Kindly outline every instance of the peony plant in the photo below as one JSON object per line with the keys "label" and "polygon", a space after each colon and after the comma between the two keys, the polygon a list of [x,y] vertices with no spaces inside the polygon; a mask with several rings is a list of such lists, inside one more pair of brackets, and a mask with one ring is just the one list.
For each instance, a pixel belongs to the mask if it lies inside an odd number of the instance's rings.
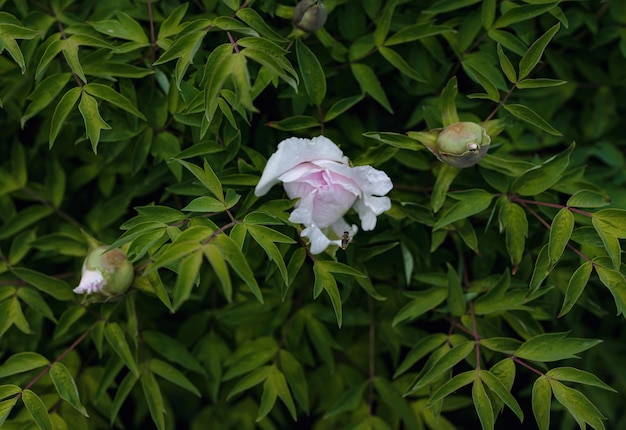
{"label": "peony plant", "polygon": [[361,228],[366,231],[374,230],[378,216],[391,208],[390,199],[385,196],[393,187],[391,180],[385,173],[370,166],[351,166],[350,161],[336,144],[324,136],[319,136],[312,139],[297,138],[293,137],[280,142],[276,151],[270,158],[255,189],[255,196],[263,196],[277,183],[282,182],[285,190],[290,199],[298,199],[288,220],[305,226],[300,236],[309,238],[311,254],[319,254],[331,245],[345,247],[345,231],[351,239],[358,231],[357,225],[349,225],[343,217],[352,208],[358,213],[361,223]]}

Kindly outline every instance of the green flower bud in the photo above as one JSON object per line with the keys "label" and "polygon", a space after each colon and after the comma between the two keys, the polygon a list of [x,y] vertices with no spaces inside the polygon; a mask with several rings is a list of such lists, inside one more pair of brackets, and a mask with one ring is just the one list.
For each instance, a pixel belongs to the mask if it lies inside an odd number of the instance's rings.
{"label": "green flower bud", "polygon": [[73,290],[78,294],[98,294],[107,298],[114,297],[122,294],[131,286],[134,276],[134,270],[132,265],[128,260],[124,251],[120,249],[114,249],[107,251],[109,246],[104,245],[91,250],[85,259],[82,269],[82,277],[79,286]]}
{"label": "green flower bud", "polygon": [[459,122],[450,125],[444,128],[439,132],[433,152],[440,160],[455,167],[462,168],[473,166],[481,160],[487,153],[490,142],[490,138],[486,131],[481,125],[471,122]]}
{"label": "green flower bud", "polygon": [[295,7],[293,19],[293,23],[296,27],[309,33],[314,32],[321,28],[325,24],[328,13],[327,9],[322,0],[301,0]]}

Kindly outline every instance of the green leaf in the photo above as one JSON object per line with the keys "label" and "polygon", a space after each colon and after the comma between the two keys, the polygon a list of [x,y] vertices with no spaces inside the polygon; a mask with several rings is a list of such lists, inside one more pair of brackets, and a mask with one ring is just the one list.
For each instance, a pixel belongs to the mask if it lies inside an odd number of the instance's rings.
{"label": "green leaf", "polygon": [[423,83],[427,82],[427,78],[420,74],[419,70],[413,67],[399,54],[395,51],[390,48],[383,46],[379,46],[378,51],[386,60],[403,74],[412,79],[418,82],[422,82]]}
{"label": "green leaf", "polygon": [[53,383],[60,397],[69,403],[85,417],[89,417],[85,407],[81,404],[77,386],[72,376],[66,367],[60,362],[55,362],[50,368],[49,373]]}
{"label": "green leaf", "polygon": [[368,384],[367,382],[359,384],[355,384],[345,390],[337,402],[330,407],[324,415],[325,419],[331,418],[340,414],[356,410],[363,401],[363,393]]}
{"label": "green leaf", "polygon": [[354,96],[341,99],[333,103],[333,104],[324,115],[324,122],[328,122],[336,118],[343,113],[347,111],[362,100],[364,97],[361,93],[361,95]]}
{"label": "green leaf", "polygon": [[273,128],[284,131],[289,131],[302,130],[321,126],[319,120],[313,117],[304,115],[296,115],[277,121],[271,121],[266,124]]}
{"label": "green leaf", "polygon": [[533,43],[528,49],[521,59],[519,65],[519,78],[520,80],[528,76],[535,67],[541,58],[548,44],[560,28],[560,23],[557,23]]}
{"label": "green leaf", "polygon": [[376,46],[380,48],[384,42],[388,34],[395,8],[399,2],[397,0],[387,1],[384,9],[382,13],[378,18],[376,22],[376,29],[374,32],[374,42]]}
{"label": "green leaf", "polygon": [[47,408],[39,396],[38,396],[32,391],[28,389],[24,389],[22,392],[22,400],[27,410],[34,421],[41,430],[52,430],[52,426]]}
{"label": "green leaf", "polygon": [[478,374],[478,370],[471,370],[459,374],[455,376],[449,380],[436,390],[431,396],[428,401],[427,406],[431,406],[442,400],[446,397],[474,381]]}
{"label": "green leaf", "polygon": [[144,371],[141,376],[141,384],[151,417],[158,430],[165,430],[165,419],[164,415],[166,412],[165,406],[160,388],[153,373],[149,371]]}
{"label": "green leaf", "polygon": [[413,392],[429,385],[444,372],[448,370],[457,364],[467,356],[475,347],[475,343],[472,341],[465,341],[455,346],[444,354],[421,378],[417,380],[415,384],[411,387],[409,392]]}
{"label": "green leaf", "polygon": [[500,43],[497,43],[497,52],[499,60],[500,66],[502,70],[507,78],[511,83],[517,83],[517,75],[513,66],[511,62],[504,52]]}
{"label": "green leaf", "polygon": [[97,31],[108,36],[133,41],[146,46],[149,42],[142,26],[130,16],[118,10],[115,13],[118,19],[116,20],[110,19],[93,22],[90,22],[91,26]]}
{"label": "green leaf", "polygon": [[66,282],[26,268],[17,267],[12,269],[12,273],[27,283],[33,286],[40,291],[47,294],[60,301],[67,301],[71,300],[75,297],[72,290]]}
{"label": "green leaf", "polygon": [[609,209],[604,209],[594,213],[591,215],[593,224],[596,231],[599,229],[609,234],[621,239],[626,239],[626,210],[622,209],[611,208]]}
{"label": "green leaf", "polygon": [[529,169],[515,180],[511,188],[513,192],[523,196],[534,195],[540,194],[548,189],[558,182],[562,177],[569,164],[569,159],[574,147],[574,143],[564,151],[550,158],[540,165]]}
{"label": "green leaf", "polygon": [[317,260],[313,267],[315,279],[314,290],[314,299],[323,291],[326,291],[331,301],[339,329],[342,325],[342,308],[341,297],[335,279]]}
{"label": "green leaf", "polygon": [[220,282],[224,296],[229,303],[232,299],[232,283],[226,262],[219,248],[212,244],[203,245],[203,253],[209,262]]}
{"label": "green leaf", "polygon": [[414,139],[410,138],[405,135],[396,133],[388,132],[366,132],[362,134],[364,136],[400,149],[405,149],[413,151],[419,151],[423,149],[423,146]]}
{"label": "green leaf", "polygon": [[21,126],[23,129],[26,122],[50,104],[57,96],[65,86],[71,77],[71,73],[57,73],[47,77],[37,84],[32,92],[27,98],[32,101],[29,105],[21,119]]}
{"label": "green leaf", "polygon": [[[593,213],[592,218],[592,222],[594,229],[601,240],[605,249],[613,264],[613,268],[617,270],[621,267],[621,246],[618,237],[611,233],[616,230],[609,224],[604,222],[598,218],[596,218]],[[619,235],[624,235],[620,231]]]}
{"label": "green leaf", "polygon": [[426,290],[409,293],[412,300],[399,310],[393,320],[392,324],[394,327],[405,320],[414,319],[438,306],[440,304],[447,298],[448,293],[446,288],[434,287]]}
{"label": "green leaf", "polygon": [[265,381],[271,372],[272,370],[272,366],[267,365],[256,368],[252,371],[239,380],[232,388],[225,399],[228,401],[234,396]]}
{"label": "green leaf", "polygon": [[118,418],[118,413],[122,406],[125,400],[128,396],[133,388],[138,379],[138,377],[131,372],[126,374],[124,378],[117,388],[111,407],[110,417],[110,421],[111,427]]}
{"label": "green leaf", "polygon": [[460,121],[457,111],[456,104],[456,99],[458,92],[458,84],[456,76],[455,76],[450,79],[441,93],[441,101],[442,121],[444,128]]}
{"label": "green leaf", "polygon": [[[296,408],[290,391],[289,390],[284,374],[280,371],[276,365],[274,365],[270,373],[264,383],[264,388],[274,393],[279,397],[290,413],[293,420],[297,420]],[[262,419],[260,410],[257,420]]]}
{"label": "green leaf", "polygon": [[208,196],[202,196],[194,199],[188,205],[181,209],[183,211],[193,212],[212,213],[218,213],[223,212],[227,209],[224,205],[224,203],[212,197]]}
{"label": "green leaf", "polygon": [[616,304],[617,310],[617,315],[621,314],[626,315],[626,280],[623,274],[616,270],[606,268],[596,263],[594,267],[602,283],[612,294]]}
{"label": "green leaf", "polygon": [[[245,7],[243,8],[238,8],[235,13],[237,17],[265,38],[281,43],[286,40],[270,26],[265,21],[255,10],[249,7]],[[238,40],[238,44],[241,40],[241,39]],[[262,40],[257,37],[256,39]]]}
{"label": "green leaf", "polygon": [[49,365],[49,361],[41,355],[34,352],[21,352],[12,355],[8,358],[0,368],[0,378],[3,378]]}
{"label": "green leaf", "polygon": [[555,265],[559,260],[571,236],[574,226],[574,216],[568,208],[562,208],[553,219],[549,234],[549,246],[548,250],[550,259],[550,264]]}
{"label": "green leaf", "polygon": [[[0,401],[0,426],[2,426],[8,417],[18,399],[18,397],[16,396],[8,400]],[[19,388],[18,392],[22,390],[20,389]]]}
{"label": "green leaf", "polygon": [[489,206],[494,196],[490,193],[481,189],[469,189],[467,190],[450,193],[447,195],[459,201],[448,209],[443,212],[441,216],[436,222],[434,226],[434,231],[459,220],[464,219],[481,212]]}
{"label": "green leaf", "polygon": [[600,388],[612,392],[618,392],[603,382],[595,375],[586,371],[571,367],[560,367],[549,370],[546,374],[547,377],[561,381],[573,382]]}
{"label": "green leaf", "polygon": [[221,183],[213,170],[204,158],[204,169],[194,164],[178,159],[174,159],[182,165],[194,175],[207,190],[209,190],[220,202],[224,202],[224,196]]}
{"label": "green leaf", "polygon": [[463,62],[463,67],[466,72],[475,78],[476,81],[485,89],[486,93],[485,95],[478,95],[482,98],[486,98],[495,102],[500,102],[500,93],[495,83],[485,74],[480,70],[467,62]]}
{"label": "green leaf", "polygon": [[536,379],[532,389],[532,408],[534,416],[540,430],[549,430],[550,416],[550,412],[552,392],[548,378],[544,375],[543,375]]}
{"label": "green leaf", "polygon": [[407,429],[411,429],[416,430],[421,428],[417,420],[416,415],[405,399],[403,399],[402,392],[386,379],[379,376],[375,376],[373,382],[380,399],[387,404],[389,408],[393,410],[403,421]]}
{"label": "green leaf", "polygon": [[28,28],[21,25],[18,20],[14,19],[15,23],[9,22],[0,22],[0,45],[2,46],[2,50],[6,49],[17,64],[20,66],[22,74],[24,74],[26,70],[26,63],[20,48],[15,39],[32,39],[43,34],[39,31]]}
{"label": "green leaf", "polygon": [[500,212],[500,222],[501,226],[505,231],[505,241],[507,250],[511,259],[511,262],[514,268],[513,273],[515,273],[517,267],[520,263],[524,253],[525,247],[525,241],[528,234],[528,223],[526,214],[519,204],[507,201],[503,205]]}
{"label": "green leaf", "polygon": [[189,297],[193,288],[196,283],[202,262],[203,253],[200,251],[196,251],[182,258],[178,266],[176,282],[174,287],[173,296],[173,309],[177,310]]}
{"label": "green leaf", "polygon": [[154,358],[149,360],[149,369],[155,374],[190,392],[201,398],[201,394],[193,384],[185,375],[169,364],[160,360]]}
{"label": "green leaf", "polygon": [[32,204],[10,218],[0,229],[0,240],[9,238],[10,237],[37,223],[37,222],[53,213],[53,209],[47,206]]}
{"label": "green leaf", "polygon": [[76,104],[81,94],[81,90],[78,86],[65,93],[57,105],[52,116],[52,121],[50,128],[49,147],[51,149],[68,116]]}
{"label": "green leaf", "polygon": [[363,92],[371,96],[382,106],[389,112],[393,114],[393,110],[381,84],[372,68],[364,64],[356,63],[352,63],[351,68],[352,72],[360,87]]}
{"label": "green leaf", "polygon": [[280,349],[278,362],[294,397],[299,406],[308,414],[309,412],[309,405],[308,386],[305,373],[299,361],[290,353],[284,349]]}
{"label": "green leaf", "polygon": [[494,414],[491,402],[485,390],[481,378],[475,378],[472,388],[472,399],[483,430],[493,430],[494,426]]}
{"label": "green leaf", "polygon": [[267,227],[259,225],[255,226],[248,226],[247,230],[253,238],[263,249],[266,253],[269,259],[274,262],[279,270],[285,285],[289,285],[289,281],[287,269],[282,255],[274,242],[285,243],[296,243],[292,239]]}
{"label": "green leaf", "polygon": [[581,428],[585,428],[587,423],[596,430],[604,430],[605,426],[602,420],[605,419],[601,413],[585,395],[578,391],[562,384],[554,379],[550,379],[549,382],[556,400],[563,405],[574,418]]}
{"label": "green leaf", "polygon": [[444,33],[456,32],[452,27],[435,25],[430,22],[427,23],[422,23],[406,26],[401,29],[387,39],[384,44],[386,46],[390,46],[405,43]]}
{"label": "green leaf", "polygon": [[568,313],[578,300],[588,282],[593,266],[591,260],[587,260],[573,273],[566,288],[564,302],[558,316],[561,317]]}
{"label": "green leaf", "polygon": [[479,374],[482,380],[489,388],[495,394],[514,412],[521,422],[523,421],[524,415],[517,401],[511,394],[505,385],[493,374],[488,371],[482,370]]}
{"label": "green leaf", "polygon": [[571,358],[577,358],[576,354],[591,348],[602,342],[602,340],[573,338],[567,338],[567,333],[548,333],[535,336],[523,343],[514,353],[515,356],[524,359],[542,362],[556,361]]}
{"label": "green leaf", "polygon": [[205,373],[203,368],[199,362],[187,349],[180,341],[159,332],[150,330],[152,331],[143,331],[143,338],[146,344],[154,351],[164,356],[169,360],[197,373],[203,374]]}
{"label": "green leaf", "polygon": [[289,62],[284,56],[277,56],[261,50],[253,48],[246,48],[240,51],[240,52],[248,58],[258,63],[272,71],[274,75],[279,77],[296,91],[298,86],[298,75]]}
{"label": "green leaf", "polygon": [[315,105],[320,106],[326,95],[326,81],[323,68],[315,55],[299,37],[296,41],[296,54],[299,67],[307,94],[311,100]]}
{"label": "green leaf", "polygon": [[566,205],[569,207],[586,208],[593,208],[605,206],[611,204],[611,198],[607,195],[603,193],[598,192],[589,190],[579,190],[572,195],[568,200]]}
{"label": "green leaf", "polygon": [[448,262],[447,266],[448,270],[447,275],[448,292],[447,301],[448,308],[453,316],[458,317],[465,313],[466,304],[462,286],[458,275],[452,266]]}
{"label": "green leaf", "polygon": [[131,371],[134,375],[138,377],[140,373],[127,342],[123,331],[117,323],[108,323],[105,327],[104,334],[107,341],[113,349]]}
{"label": "green leaf", "polygon": [[235,242],[231,238],[223,234],[219,234],[213,241],[219,248],[224,258],[239,277],[243,280],[260,303],[263,303],[263,296],[252,271],[245,257]]}
{"label": "green leaf", "polygon": [[517,118],[534,126],[546,132],[555,136],[562,136],[562,133],[553,127],[539,115],[527,106],[519,104],[505,104],[504,107],[507,111]]}
{"label": "green leaf", "polygon": [[146,120],[145,116],[142,114],[130,100],[110,87],[102,84],[94,83],[90,83],[83,87],[84,91],[93,96],[106,101],[115,106],[141,119]]}
{"label": "green leaf", "polygon": [[100,138],[100,133],[102,129],[109,129],[111,128],[100,115],[97,99],[84,92],[83,91],[78,108],[84,120],[87,136],[91,142],[94,153],[97,154],[97,148]]}
{"label": "green leaf", "polygon": [[447,340],[447,336],[441,333],[437,333],[426,336],[416,343],[409,352],[402,363],[397,368],[394,374],[394,378],[396,378],[407,371],[420,360],[435,349],[439,347]]}
{"label": "green leaf", "polygon": [[[4,385],[0,385],[0,399],[4,399],[8,397],[14,396],[22,391],[22,390],[19,386],[12,384],[2,384]],[[1,421],[0,424],[1,426]]]}
{"label": "green leaf", "polygon": [[553,79],[541,78],[535,79],[524,79],[516,83],[516,87],[520,89],[524,89],[547,88],[554,87],[563,85],[567,83],[567,81]]}
{"label": "green leaf", "polygon": [[543,14],[556,6],[559,3],[555,1],[547,4],[531,4],[512,7],[505,12],[501,17],[496,20],[493,27],[496,28],[504,28],[518,22],[524,21]]}

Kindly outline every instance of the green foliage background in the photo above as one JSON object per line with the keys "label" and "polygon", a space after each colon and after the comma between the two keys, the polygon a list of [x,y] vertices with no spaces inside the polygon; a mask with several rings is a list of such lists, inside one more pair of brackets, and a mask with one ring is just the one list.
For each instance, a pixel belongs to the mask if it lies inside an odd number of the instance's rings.
{"label": "green foliage background", "polygon": [[[624,427],[626,282],[620,241],[626,237],[625,144],[622,122],[626,76],[626,7],[622,1],[478,0],[327,0],[328,20],[314,35],[292,29],[293,2],[269,0],[127,1],[0,1],[0,148],[0,423],[7,429],[205,428],[426,429],[526,428],[553,429]],[[394,183],[391,210],[379,217],[375,231],[359,233],[348,248],[312,257],[288,218],[292,206],[278,186],[260,200],[252,193],[267,159],[284,137],[331,137],[356,165],[370,164],[388,173]],[[137,270],[134,286],[124,296],[101,302],[74,295],[89,236],[125,249]],[[462,170],[440,163],[420,142],[421,133],[458,121],[484,122],[492,137],[489,153],[478,165]]]}

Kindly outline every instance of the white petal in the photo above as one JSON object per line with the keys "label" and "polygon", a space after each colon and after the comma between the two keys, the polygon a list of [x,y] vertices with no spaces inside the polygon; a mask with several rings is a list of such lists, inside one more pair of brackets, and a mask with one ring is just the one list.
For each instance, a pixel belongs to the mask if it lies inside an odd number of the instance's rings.
{"label": "white petal", "polygon": [[358,185],[365,195],[372,195],[383,196],[387,194],[393,187],[391,180],[387,174],[370,166],[359,166],[352,168],[352,178]]}
{"label": "white petal", "polygon": [[102,273],[98,270],[83,270],[81,280],[79,286],[74,289],[73,291],[78,294],[89,294],[93,293],[100,292],[105,283]]}
{"label": "white petal", "polygon": [[331,160],[348,165],[349,159],[344,156],[342,151],[330,140],[322,135],[312,139],[297,138],[293,137],[282,141],[278,146],[277,151],[271,156],[266,165],[260,180],[255,189],[255,196],[261,196],[267,193],[272,186],[279,182],[278,178],[299,164],[321,159],[326,160]]}
{"label": "white petal", "polygon": [[[322,253],[332,242],[317,226],[311,226],[304,229],[301,233],[301,237],[308,237],[310,241],[310,252],[313,254],[317,254]],[[336,241],[340,243],[340,241]]]}
{"label": "white petal", "polygon": [[376,217],[391,208],[391,200],[387,197],[368,196],[364,199],[358,199],[355,203],[353,207],[357,212],[359,216],[363,230],[368,231],[375,229],[377,219]]}

